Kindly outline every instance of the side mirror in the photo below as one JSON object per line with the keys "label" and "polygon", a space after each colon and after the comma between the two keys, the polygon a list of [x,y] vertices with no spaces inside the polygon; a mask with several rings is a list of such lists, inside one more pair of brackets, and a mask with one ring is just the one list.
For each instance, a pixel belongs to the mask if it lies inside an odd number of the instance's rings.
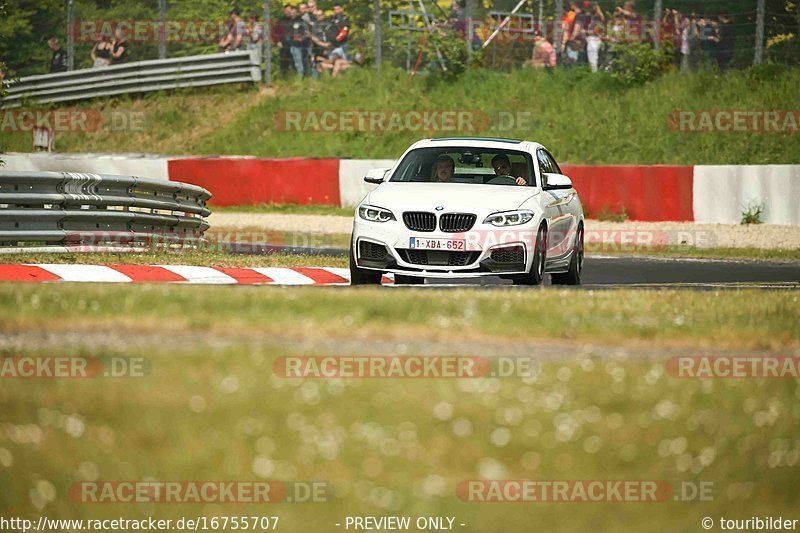
{"label": "side mirror", "polygon": [[369,171],[363,181],[370,183],[375,184],[380,184],[384,182],[386,174],[391,168],[377,168]]}
{"label": "side mirror", "polygon": [[573,184],[570,178],[561,174],[547,173],[543,175],[543,191],[560,190],[568,190],[573,188]]}

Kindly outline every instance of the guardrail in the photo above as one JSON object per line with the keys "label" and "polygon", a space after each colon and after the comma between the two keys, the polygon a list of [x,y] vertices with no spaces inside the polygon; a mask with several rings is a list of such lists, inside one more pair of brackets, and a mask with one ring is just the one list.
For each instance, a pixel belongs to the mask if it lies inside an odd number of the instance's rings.
{"label": "guardrail", "polygon": [[259,50],[255,50],[192,56],[160,60],[149,60],[105,67],[76,70],[68,72],[30,76],[8,83],[7,94],[2,100],[2,108],[20,107],[26,100],[38,104],[73,101],[101,97],[179,88],[198,87],[232,83],[257,82],[261,80],[260,64],[261,55]]}
{"label": "guardrail", "polygon": [[0,246],[15,246],[21,243],[114,245],[155,242],[182,243],[200,240],[210,225],[203,219],[212,213],[205,205],[212,195],[203,187],[175,182],[136,177],[63,172],[0,172]]}

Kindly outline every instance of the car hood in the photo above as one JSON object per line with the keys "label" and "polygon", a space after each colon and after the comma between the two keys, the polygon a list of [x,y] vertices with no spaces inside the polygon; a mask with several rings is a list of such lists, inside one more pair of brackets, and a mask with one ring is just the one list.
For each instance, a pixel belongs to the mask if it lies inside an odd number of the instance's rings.
{"label": "car hood", "polygon": [[399,211],[413,209],[433,211],[437,206],[443,206],[446,212],[465,210],[493,212],[516,209],[537,193],[536,189],[530,187],[439,183],[395,183],[389,182],[381,185],[365,198],[365,203]]}

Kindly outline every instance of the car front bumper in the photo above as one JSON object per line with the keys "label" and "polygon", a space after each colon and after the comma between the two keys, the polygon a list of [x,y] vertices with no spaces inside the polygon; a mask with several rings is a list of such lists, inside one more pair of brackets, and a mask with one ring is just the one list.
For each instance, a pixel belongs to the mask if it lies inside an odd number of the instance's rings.
{"label": "car front bumper", "polygon": [[[383,223],[368,222],[357,218],[354,224],[353,251],[359,268],[417,277],[440,278],[470,278],[474,277],[524,274],[529,271],[536,234],[536,223],[505,229],[478,224],[469,232],[456,234],[438,231],[430,232],[420,232],[409,230],[402,222],[394,221]],[[417,259],[423,253],[437,253],[436,259],[443,260],[442,254],[469,254],[464,265],[440,264],[421,264],[418,260],[414,261],[409,253],[411,238],[466,240],[466,252],[427,252],[423,250],[414,250]],[[493,252],[521,247],[522,253],[515,254],[513,261],[497,261],[498,253],[493,259]],[[361,254],[363,242],[385,247],[383,255],[372,253],[365,256]],[[465,257],[459,256],[457,262],[463,261]]]}

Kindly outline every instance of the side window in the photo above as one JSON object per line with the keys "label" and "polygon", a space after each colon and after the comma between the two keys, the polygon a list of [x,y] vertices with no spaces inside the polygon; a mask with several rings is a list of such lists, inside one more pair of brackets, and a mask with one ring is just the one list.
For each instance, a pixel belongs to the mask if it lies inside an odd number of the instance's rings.
{"label": "side window", "polygon": [[544,174],[548,173],[552,173],[552,169],[550,167],[550,162],[546,154],[543,150],[537,150],[537,157],[539,169],[542,176],[542,186],[546,185],[546,180]]}
{"label": "side window", "polygon": [[551,169],[551,173],[563,174],[559,166],[551,154],[547,152],[544,152],[544,153],[546,157],[549,161],[549,165]]}

